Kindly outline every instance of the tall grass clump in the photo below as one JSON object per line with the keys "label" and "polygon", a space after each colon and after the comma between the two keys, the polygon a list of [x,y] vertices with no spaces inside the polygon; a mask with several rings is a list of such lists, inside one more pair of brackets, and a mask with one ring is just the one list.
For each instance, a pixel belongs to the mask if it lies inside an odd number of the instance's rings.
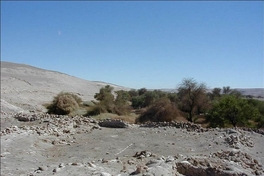
{"label": "tall grass clump", "polygon": [[48,112],[50,114],[66,115],[70,114],[76,110],[78,109],[82,102],[81,98],[76,95],[72,93],[66,92],[61,92],[56,96],[55,96],[51,104],[47,106]]}
{"label": "tall grass clump", "polygon": [[170,101],[170,100],[166,98],[162,98],[158,100],[155,103],[148,107],[146,111],[141,114],[136,120],[136,123],[142,123],[150,121],[151,122],[167,122],[175,120],[176,118],[180,116],[180,114],[175,104]]}

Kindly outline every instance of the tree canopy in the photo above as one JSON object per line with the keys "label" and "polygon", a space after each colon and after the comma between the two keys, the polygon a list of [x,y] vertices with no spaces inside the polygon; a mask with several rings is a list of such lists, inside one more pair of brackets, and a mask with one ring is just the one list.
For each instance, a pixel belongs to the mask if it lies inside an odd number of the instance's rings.
{"label": "tree canopy", "polygon": [[[198,112],[197,110],[201,109],[204,104],[207,100],[206,91],[207,89],[205,84],[201,83],[197,83],[193,78],[188,78],[190,79],[183,79],[183,80],[178,89],[178,93],[180,104],[180,106],[179,104],[181,110],[188,112],[188,118],[187,120],[191,122],[193,121],[193,115]],[[195,111],[196,109],[196,113]]]}
{"label": "tree canopy", "polygon": [[258,118],[260,114],[259,113],[258,109],[253,106],[251,105],[253,104],[249,104],[247,100],[241,98],[234,95],[224,95],[220,100],[215,102],[209,114],[209,119],[212,127],[224,127],[230,125],[234,127],[239,126],[246,126],[250,127],[250,120],[253,120]]}

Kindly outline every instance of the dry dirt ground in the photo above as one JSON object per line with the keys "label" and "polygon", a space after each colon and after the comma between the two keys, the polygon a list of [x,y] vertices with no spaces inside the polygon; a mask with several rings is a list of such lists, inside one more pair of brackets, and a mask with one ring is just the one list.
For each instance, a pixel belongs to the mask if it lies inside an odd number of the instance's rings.
{"label": "dry dirt ground", "polygon": [[[110,128],[91,118],[83,117],[54,116],[45,114],[16,114],[1,112],[1,176],[14,175],[100,175],[104,176],[117,175],[123,176],[128,175],[169,175],[263,175],[264,152],[263,148],[264,144],[264,136],[258,132],[248,131],[240,129],[205,129],[193,124],[185,123],[167,123],[139,125],[120,123],[125,125],[124,128]],[[28,119],[33,121],[22,122]]]}

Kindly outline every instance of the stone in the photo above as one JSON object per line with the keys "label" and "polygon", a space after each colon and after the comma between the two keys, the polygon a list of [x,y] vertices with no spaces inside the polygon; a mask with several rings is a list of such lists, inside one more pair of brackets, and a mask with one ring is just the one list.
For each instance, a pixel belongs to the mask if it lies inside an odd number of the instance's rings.
{"label": "stone", "polygon": [[137,166],[136,170],[129,175],[136,175],[141,173],[142,171],[142,166]]}
{"label": "stone", "polygon": [[152,159],[146,163],[146,166],[151,167],[159,165],[163,162],[164,162],[164,161],[156,159]]}
{"label": "stone", "polygon": [[61,168],[65,167],[65,164],[64,163],[60,163],[59,166],[59,168]]}
{"label": "stone", "polygon": [[47,170],[47,167],[45,166],[39,166],[37,170],[43,171]]}
{"label": "stone", "polygon": [[110,174],[105,172],[101,172],[100,175],[101,176],[113,176]]}
{"label": "stone", "polygon": [[114,128],[127,128],[128,126],[128,124],[127,123],[122,121],[123,120],[115,119],[105,119],[107,120],[103,120],[98,123],[99,125],[99,126],[103,127]]}
{"label": "stone", "polygon": [[96,168],[96,165],[90,162],[87,163],[89,167]]}
{"label": "stone", "polygon": [[55,173],[60,171],[62,169],[60,168],[56,168],[52,171]]}
{"label": "stone", "polygon": [[136,163],[132,160],[128,160],[127,162],[130,166],[131,165]]}
{"label": "stone", "polygon": [[82,166],[82,164],[80,163],[74,162],[70,165],[75,166]]}
{"label": "stone", "polygon": [[227,129],[227,133],[229,134],[238,133],[235,129]]}

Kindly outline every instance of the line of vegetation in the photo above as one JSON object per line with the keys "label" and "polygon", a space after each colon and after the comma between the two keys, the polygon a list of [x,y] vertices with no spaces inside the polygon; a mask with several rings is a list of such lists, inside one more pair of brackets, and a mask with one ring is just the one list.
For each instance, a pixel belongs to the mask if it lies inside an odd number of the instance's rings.
{"label": "line of vegetation", "polygon": [[136,117],[135,123],[143,123],[149,121],[159,122],[162,121],[175,121],[184,119],[196,123],[202,122],[209,127],[234,127],[238,126],[242,127],[260,128],[264,128],[264,101],[260,101],[256,99],[243,97],[240,92],[229,87],[215,88],[209,92],[206,84],[197,82],[192,78],[183,79],[175,92],[166,92],[159,90],[155,90],[151,91],[143,88],[137,90],[133,89],[128,91],[120,90],[114,92],[114,88],[108,85],[101,88],[99,92],[94,95],[95,101],[91,102],[83,102],[79,96],[66,92],[59,93],[47,107],[49,113],[66,115],[76,114],[76,112],[82,112],[83,115],[90,116],[97,116],[104,113],[116,114],[117,116],[131,116]]}

